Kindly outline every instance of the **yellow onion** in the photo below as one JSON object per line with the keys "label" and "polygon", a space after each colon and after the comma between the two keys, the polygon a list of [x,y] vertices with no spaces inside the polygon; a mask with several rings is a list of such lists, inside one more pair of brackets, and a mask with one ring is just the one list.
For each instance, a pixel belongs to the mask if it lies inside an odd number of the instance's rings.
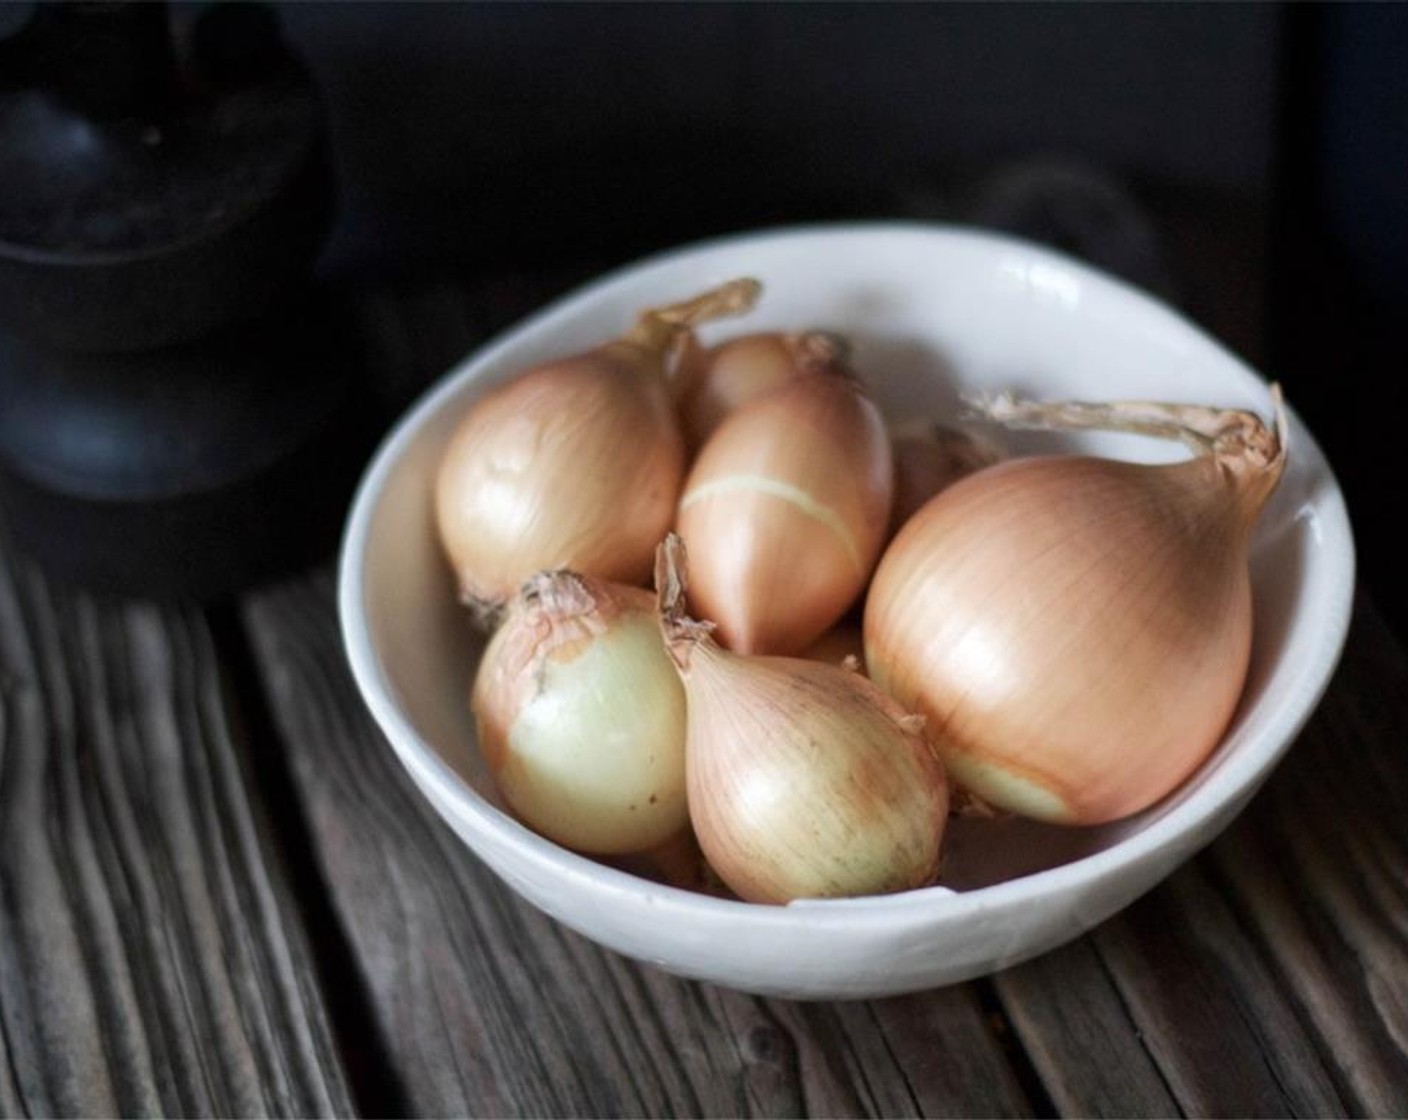
{"label": "yellow onion", "polygon": [[643,312],[631,331],[590,351],[541,365],[521,374],[479,398],[459,424],[442,459],[435,485],[436,519],[443,547],[454,569],[462,598],[481,617],[492,621],[505,600],[535,571],[564,567],[626,584],[647,582],[655,546],[672,523],[686,458],[667,379],[668,361],[680,337],[704,319],[746,311],[757,297],[756,281],[737,280],[683,303]]}
{"label": "yellow onion", "polygon": [[890,537],[932,497],[959,479],[1003,458],[1002,450],[990,440],[975,433],[938,423],[923,421],[898,425],[891,429],[895,484],[889,531]]}
{"label": "yellow onion", "polygon": [[843,339],[830,333],[813,331],[805,332],[758,332],[735,337],[705,349],[693,335],[683,344],[676,377],[676,396],[687,447],[697,451],[727,414],[748,401],[782,385],[801,369],[845,359],[847,347]]}
{"label": "yellow onion", "polygon": [[471,700],[481,750],[507,803],[527,825],[560,844],[588,854],[619,854],[651,851],[673,840],[687,825],[684,752],[684,695],[672,663],[661,644],[654,598],[649,592],[565,571],[535,574],[509,604],[502,623],[488,643],[475,679]]}
{"label": "yellow onion", "polygon": [[691,548],[695,608],[715,622],[723,644],[737,653],[800,653],[843,615],[865,586],[883,544],[892,500],[893,470],[889,438],[881,414],[849,368],[835,359],[805,368],[781,386],[731,411],[705,444],[686,479],[676,527]]}
{"label": "yellow onion", "polygon": [[1181,439],[1197,451],[1188,461],[1148,466],[1079,455],[1011,459],[969,476],[942,491],[909,520],[885,552],[868,593],[864,621],[867,664],[872,677],[902,703],[927,716],[952,779],[992,805],[1048,821],[1089,824],[1110,821],[1146,808],[1177,788],[1211,752],[1225,731],[1244,687],[1252,638],[1248,546],[1254,522],[1286,466],[1285,426],[1278,393],[1274,429],[1249,412],[1142,403],[1040,405],[1001,399],[988,406],[991,417],[1016,426],[1126,430]]}
{"label": "yellow onion", "polygon": [[858,672],[812,660],[732,654],[711,640],[711,626],[685,614],[684,547],[673,533],[662,545],[657,573],[663,635],[686,692],[686,768],[690,818],[708,865],[730,889],[747,902],[782,904],[798,898],[844,897],[895,892],[931,884],[938,875],[948,808],[948,789],[943,767],[923,732],[923,720],[909,714]]}

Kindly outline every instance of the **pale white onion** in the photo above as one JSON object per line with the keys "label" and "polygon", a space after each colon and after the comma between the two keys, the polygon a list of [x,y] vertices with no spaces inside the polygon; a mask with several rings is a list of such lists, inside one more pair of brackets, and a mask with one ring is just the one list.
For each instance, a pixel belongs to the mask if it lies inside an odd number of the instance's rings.
{"label": "pale white onion", "polygon": [[684,748],[684,693],[660,639],[654,598],[645,590],[612,584],[569,572],[550,572],[533,577],[510,604],[503,621],[488,644],[476,675],[471,702],[481,749],[508,805],[532,828],[567,847],[594,855],[645,852],[671,841],[687,824]]}

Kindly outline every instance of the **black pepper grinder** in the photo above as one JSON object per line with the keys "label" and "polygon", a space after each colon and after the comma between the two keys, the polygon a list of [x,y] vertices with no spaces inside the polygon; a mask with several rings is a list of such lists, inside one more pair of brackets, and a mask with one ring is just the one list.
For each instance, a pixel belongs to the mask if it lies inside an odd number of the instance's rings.
{"label": "black pepper grinder", "polygon": [[257,4],[221,4],[203,10],[180,47],[166,3],[38,3],[22,30],[0,43],[0,494],[11,536],[49,572],[98,591],[152,597],[213,598],[323,554],[333,542],[359,454],[352,377],[311,276],[333,216],[333,191],[321,104],[308,72],[286,48],[272,12]]}

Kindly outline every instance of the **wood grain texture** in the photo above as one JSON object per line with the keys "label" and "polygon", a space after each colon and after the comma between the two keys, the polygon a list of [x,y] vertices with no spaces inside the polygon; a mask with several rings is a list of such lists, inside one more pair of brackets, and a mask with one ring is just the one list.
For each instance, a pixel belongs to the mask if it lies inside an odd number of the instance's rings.
{"label": "wood grain texture", "polygon": [[1337,679],[1295,748],[1249,812],[1210,852],[1208,863],[1231,906],[1269,961],[1267,982],[1287,992],[1352,1115],[1408,1115],[1408,811],[1408,687],[1408,658],[1379,615],[1361,599]]}
{"label": "wood grain texture", "polygon": [[172,608],[104,605],[50,588],[0,542],[0,1004],[0,1110],[9,1115],[346,1115],[352,1107],[328,1027],[303,929],[243,770],[211,636],[199,613]]}
{"label": "wood grain texture", "polygon": [[[1402,808],[1408,801],[1408,771],[1397,751],[1408,738],[1408,662],[1376,612],[1360,598],[1343,664],[1320,707],[1286,758],[1239,820],[1206,851],[1154,891],[1075,946],[1013,970],[998,979],[999,991],[1050,1092],[1064,1111],[1100,1115],[1167,1115],[1172,1109],[1199,1116],[1400,1115],[1408,1108],[1408,833]],[[1143,1071],[1152,1065],[1166,1089],[1153,1093]],[[1109,1063],[1090,1064],[1093,1049],[1112,1055]]]}
{"label": "wood grain texture", "polygon": [[594,946],[519,900],[466,850],[414,789],[362,707],[344,662],[337,630],[330,577],[287,582],[249,598],[245,614],[277,724],[283,732],[326,880],[359,962],[408,1110],[417,1115],[814,1116],[1029,1115],[1033,1109],[972,987],[960,987],[916,997],[867,1003],[805,1004],[763,999],[677,979]]}
{"label": "wood grain texture", "polygon": [[1000,975],[995,982],[1005,1008],[1050,1097],[1060,1115],[1098,1117],[1162,1117],[1179,1115],[1177,1103],[1091,938],[1086,937]]}

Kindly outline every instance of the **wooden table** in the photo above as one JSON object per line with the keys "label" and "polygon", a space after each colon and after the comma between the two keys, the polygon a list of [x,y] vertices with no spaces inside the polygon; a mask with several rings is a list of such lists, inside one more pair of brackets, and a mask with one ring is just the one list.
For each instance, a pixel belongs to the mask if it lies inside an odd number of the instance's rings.
{"label": "wooden table", "polygon": [[[996,976],[924,994],[866,1002],[796,1004],[679,980],[597,948],[523,904],[462,847],[410,785],[360,702],[342,658],[330,563],[207,607],[100,601],[50,584],[0,536],[0,1109],[5,1114],[636,1116],[1408,1115],[1408,659],[1370,600],[1361,592],[1341,666],[1317,714],[1256,801],[1214,845],[1137,903],[1077,942]],[[450,284],[355,297],[353,314],[388,417],[492,328],[535,303],[541,292],[508,282],[475,293]]]}

